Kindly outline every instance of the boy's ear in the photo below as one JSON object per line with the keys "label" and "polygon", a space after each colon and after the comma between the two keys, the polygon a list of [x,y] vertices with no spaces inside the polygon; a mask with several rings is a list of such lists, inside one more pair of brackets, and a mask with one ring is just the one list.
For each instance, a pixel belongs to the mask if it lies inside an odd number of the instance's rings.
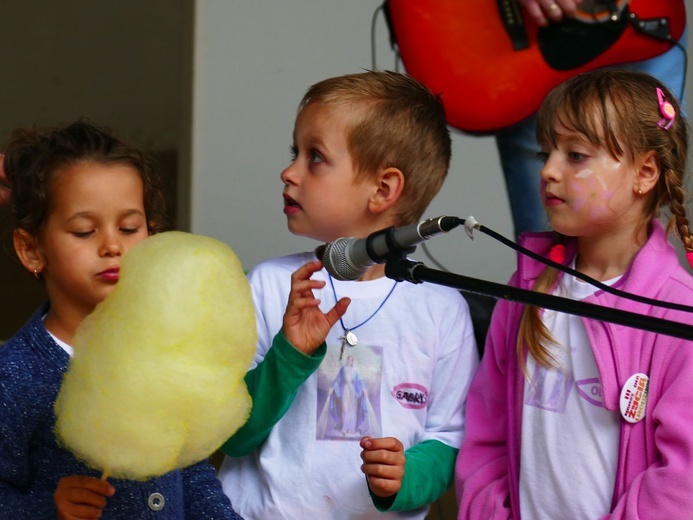
{"label": "boy's ear", "polygon": [[36,273],[42,272],[45,267],[45,259],[35,238],[24,229],[15,229],[13,233],[13,242],[15,251],[21,263],[29,272]]}
{"label": "boy's ear", "polygon": [[377,174],[376,179],[376,189],[369,202],[369,209],[374,213],[380,213],[392,207],[399,199],[404,189],[405,181],[403,173],[397,168],[391,167],[380,170]]}
{"label": "boy's ear", "polygon": [[636,165],[638,168],[637,174],[635,182],[634,191],[639,194],[646,194],[656,186],[660,176],[660,168],[657,159],[656,152],[651,151],[642,156]]}

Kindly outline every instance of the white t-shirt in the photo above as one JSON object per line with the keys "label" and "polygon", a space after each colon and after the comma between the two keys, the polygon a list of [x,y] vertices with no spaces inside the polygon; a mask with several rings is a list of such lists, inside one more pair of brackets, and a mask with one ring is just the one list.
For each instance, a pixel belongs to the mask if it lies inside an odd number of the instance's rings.
{"label": "white t-shirt", "polygon": [[[72,346],[66,343],[58,338],[53,334],[49,331],[47,331],[52,338],[56,343],[59,346],[65,350],[67,354],[71,357],[73,356],[74,352],[74,350]],[[44,315],[41,319],[45,320],[46,315]]]}
{"label": "white t-shirt", "polygon": [[[618,457],[620,414],[604,409],[602,404],[599,374],[583,323],[578,316],[544,309],[543,320],[557,341],[553,351],[560,365],[558,369],[549,370],[540,365],[532,358],[528,359],[528,371],[530,378],[525,384],[522,426],[520,481],[520,506],[522,518],[532,520],[552,520],[563,518],[592,520],[608,513],[611,507]],[[581,300],[596,292],[595,287],[566,273],[557,289],[555,295],[575,300]],[[610,285],[616,282],[617,278],[603,283]]]}
{"label": "white t-shirt", "polygon": [[[345,348],[344,358],[339,358],[344,332],[338,322],[327,337],[327,355],[318,369],[300,388],[289,410],[275,426],[266,441],[253,454],[240,458],[225,457],[220,476],[224,489],[236,510],[247,520],[309,520],[385,518],[424,518],[428,508],[399,513],[378,513],[370,498],[361,466],[359,439],[366,434],[377,437],[393,436],[399,439],[406,449],[423,441],[434,439],[458,448],[463,436],[463,406],[470,381],[478,363],[476,348],[468,306],[458,291],[434,285],[400,282],[375,316],[353,331],[358,337],[357,346]],[[292,272],[312,258],[312,254],[300,254],[264,262],[249,274],[258,317],[259,342],[256,363],[263,359],[273,338],[281,328]],[[352,301],[343,319],[345,327],[353,328],[371,316],[393,288],[393,280],[381,278],[365,282],[333,282],[338,297],[350,297]],[[325,312],[336,303],[326,270],[312,276],[327,281],[325,288],[314,292]]]}

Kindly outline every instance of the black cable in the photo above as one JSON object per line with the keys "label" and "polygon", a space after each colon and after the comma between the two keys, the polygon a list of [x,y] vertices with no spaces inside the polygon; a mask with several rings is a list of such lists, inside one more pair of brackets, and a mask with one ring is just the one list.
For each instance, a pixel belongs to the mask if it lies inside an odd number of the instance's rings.
{"label": "black cable", "polygon": [[450,273],[450,269],[449,269],[444,266],[433,256],[428,248],[428,247],[426,242],[422,242],[421,245],[424,252],[431,262],[439,269]]}
{"label": "black cable", "polygon": [[375,37],[375,29],[376,25],[377,17],[380,11],[383,11],[383,6],[382,4],[376,8],[373,14],[371,22],[371,70],[377,70],[376,46]]}
{"label": "black cable", "polygon": [[[667,42],[681,50],[683,57],[683,61],[682,65],[683,71],[681,88],[678,97],[679,102],[683,105],[687,73],[687,49],[678,41],[673,38],[669,30],[668,19],[656,19],[658,18],[643,19],[639,18],[635,13],[631,12],[628,16],[628,21],[636,31],[657,40]],[[664,33],[665,29],[668,32]]]}
{"label": "black cable", "polygon": [[[604,291],[617,296],[648,305],[687,312],[693,312],[693,307],[676,303],[657,300],[619,290],[609,286],[583,273],[538,254],[514,242],[500,234],[480,224],[478,224],[473,227],[520,253],[546,265],[574,276]],[[467,220],[456,217],[462,226]]]}
{"label": "black cable", "polygon": [[[371,31],[370,35],[371,43],[371,70],[379,70],[377,65],[376,46],[376,24],[379,13],[382,12],[387,25],[388,21],[388,15],[386,11],[386,0],[374,10],[371,22]],[[391,29],[391,33],[390,37],[392,49],[394,53],[394,71],[399,73],[400,71],[401,56],[399,52],[398,46],[397,46]]]}

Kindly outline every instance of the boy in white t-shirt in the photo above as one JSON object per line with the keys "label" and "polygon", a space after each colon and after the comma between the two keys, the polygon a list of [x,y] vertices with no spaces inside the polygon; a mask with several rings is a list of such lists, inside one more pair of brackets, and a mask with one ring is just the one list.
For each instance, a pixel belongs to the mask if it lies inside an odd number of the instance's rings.
{"label": "boy in white t-shirt", "polygon": [[[384,277],[384,265],[372,265],[357,282],[333,280],[312,251],[262,262],[249,275],[258,317],[259,342],[254,367],[245,378],[255,403],[248,423],[225,444],[220,479],[239,513],[247,519],[298,519],[425,518],[429,504],[438,498],[452,482],[455,458],[464,433],[463,409],[469,382],[479,361],[468,306],[458,291],[436,285],[399,283]],[[363,237],[384,228],[416,223],[442,185],[450,163],[450,138],[441,101],[414,79],[404,74],[372,71],[327,79],[312,86],[301,101],[294,131],[293,162],[282,172],[284,207],[291,233],[329,243],[340,237]],[[304,306],[302,312],[291,312],[297,301]],[[325,339],[326,323],[336,322]]]}

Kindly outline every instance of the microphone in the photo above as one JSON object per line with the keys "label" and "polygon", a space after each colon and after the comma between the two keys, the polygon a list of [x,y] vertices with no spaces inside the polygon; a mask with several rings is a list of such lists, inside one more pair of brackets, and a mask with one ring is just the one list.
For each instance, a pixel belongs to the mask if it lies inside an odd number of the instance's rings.
{"label": "microphone", "polygon": [[339,280],[354,280],[362,276],[368,267],[376,263],[385,263],[390,255],[400,253],[410,253],[414,251],[417,244],[435,235],[447,232],[464,222],[460,218],[448,216],[440,216],[399,228],[392,227],[377,231],[364,238],[340,238],[326,245],[322,257],[323,265],[332,277]]}

